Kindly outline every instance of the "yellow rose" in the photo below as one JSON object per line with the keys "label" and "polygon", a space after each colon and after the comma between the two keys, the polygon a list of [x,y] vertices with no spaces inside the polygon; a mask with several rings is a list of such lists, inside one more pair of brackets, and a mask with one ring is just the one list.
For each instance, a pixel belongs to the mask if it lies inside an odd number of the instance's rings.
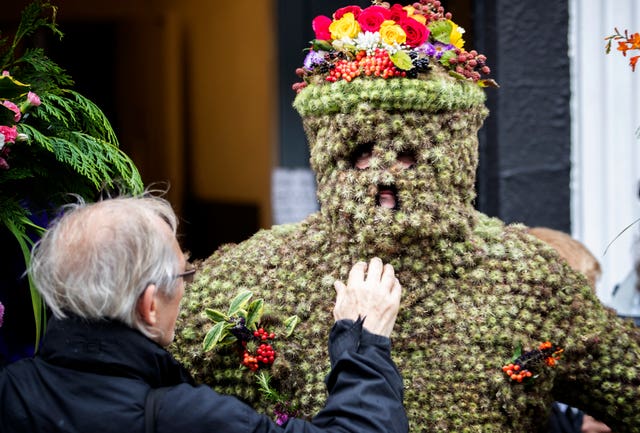
{"label": "yellow rose", "polygon": [[452,30],[450,36],[450,43],[458,48],[462,48],[465,42],[462,38],[462,34],[464,33],[464,29],[456,24],[450,20],[446,20],[452,25]]}
{"label": "yellow rose", "polygon": [[401,44],[406,41],[406,34],[403,29],[392,20],[386,20],[381,24],[379,32],[382,40],[383,41],[391,46],[395,43]]}
{"label": "yellow rose", "polygon": [[415,14],[415,8],[412,6],[406,6],[402,8],[407,11],[408,15],[408,17],[412,18],[421,23],[426,25],[426,17],[423,15],[419,14]]}
{"label": "yellow rose", "polygon": [[354,13],[348,12],[343,15],[340,19],[331,23],[329,27],[332,39],[336,40],[341,39],[344,37],[355,38],[361,31],[359,23],[355,20]]}

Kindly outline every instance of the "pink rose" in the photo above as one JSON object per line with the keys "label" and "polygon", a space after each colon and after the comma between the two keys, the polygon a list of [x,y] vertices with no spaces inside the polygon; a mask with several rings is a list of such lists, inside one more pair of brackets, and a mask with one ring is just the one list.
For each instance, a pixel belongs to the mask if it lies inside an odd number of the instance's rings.
{"label": "pink rose", "polygon": [[32,92],[28,92],[27,99],[28,103],[33,106],[37,106],[41,105],[41,101],[39,97],[36,93]]}
{"label": "pink rose", "polygon": [[431,31],[423,24],[416,20],[408,17],[400,21],[400,25],[405,32],[406,36],[406,44],[411,47],[416,47],[422,45],[427,39]]}
{"label": "pink rose", "polygon": [[403,6],[399,4],[394,4],[389,10],[389,18],[387,18],[394,21],[397,23],[399,23],[404,19],[408,17],[408,13],[407,10],[403,9]]}
{"label": "pink rose", "polygon": [[336,10],[336,11],[333,15],[334,20],[338,20],[343,17],[343,15],[350,12],[353,13],[355,19],[357,20],[360,13],[361,13],[362,9],[358,6],[347,6]]}
{"label": "pink rose", "polygon": [[19,121],[21,117],[21,113],[19,107],[11,101],[6,100],[2,102],[2,105],[14,112],[14,121],[18,122]]}
{"label": "pink rose", "polygon": [[315,17],[312,23],[312,27],[318,40],[322,40],[331,41],[331,34],[329,30],[329,27],[332,22],[331,18],[323,15]]}
{"label": "pink rose", "polygon": [[362,31],[376,32],[380,30],[380,25],[386,20],[389,14],[389,10],[383,7],[379,6],[372,6],[363,10],[358,17],[357,20],[361,27]]}
{"label": "pink rose", "polygon": [[7,143],[14,143],[17,136],[17,130],[15,126],[11,127],[0,125],[0,132],[4,137],[4,142]]}

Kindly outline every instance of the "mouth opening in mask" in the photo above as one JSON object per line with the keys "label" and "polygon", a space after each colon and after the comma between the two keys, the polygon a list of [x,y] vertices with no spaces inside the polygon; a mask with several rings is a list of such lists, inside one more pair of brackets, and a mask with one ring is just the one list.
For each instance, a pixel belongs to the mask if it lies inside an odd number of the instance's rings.
{"label": "mouth opening in mask", "polygon": [[397,210],[399,206],[398,198],[397,189],[394,185],[378,185],[378,192],[376,196],[376,201],[378,206],[389,209]]}

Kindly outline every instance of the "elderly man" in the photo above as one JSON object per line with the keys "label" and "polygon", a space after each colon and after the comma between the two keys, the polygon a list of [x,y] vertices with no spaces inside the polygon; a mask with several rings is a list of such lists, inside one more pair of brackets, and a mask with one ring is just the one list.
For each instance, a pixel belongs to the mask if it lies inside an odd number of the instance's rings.
{"label": "elderly man", "polygon": [[368,264],[361,262],[353,266],[346,286],[336,281],[337,297],[334,312],[336,322],[331,332],[329,348],[333,367],[327,382],[330,396],[324,409],[310,422],[291,418],[281,427],[235,398],[218,394],[208,387],[195,385],[186,370],[162,348],[173,341],[175,324],[186,283],[193,278],[194,269],[189,267],[176,238],[177,218],[168,203],[161,198],[147,196],[136,198],[115,198],[88,205],[81,203],[68,207],[35,247],[29,272],[53,315],[36,357],[15,362],[0,373],[0,419],[3,432],[131,432],[158,431],[193,432],[329,432],[405,432],[408,428],[402,405],[402,381],[390,357],[390,334],[397,315],[401,289],[392,267],[375,258]]}

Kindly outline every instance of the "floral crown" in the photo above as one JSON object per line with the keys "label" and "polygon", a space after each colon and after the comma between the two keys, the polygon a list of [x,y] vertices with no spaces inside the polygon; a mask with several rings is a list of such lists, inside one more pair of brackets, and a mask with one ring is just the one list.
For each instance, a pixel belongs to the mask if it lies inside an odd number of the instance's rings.
{"label": "floral crown", "polygon": [[314,19],[312,25],[315,35],[303,66],[295,71],[304,80],[292,86],[298,92],[311,83],[345,81],[349,82],[358,77],[367,77],[387,79],[396,77],[405,78],[420,78],[430,72],[431,64],[440,63],[453,77],[474,82],[483,87],[497,87],[496,81],[481,77],[491,72],[486,63],[486,57],[474,50],[465,51],[463,37],[464,29],[453,22],[450,13],[446,12],[438,0],[421,0],[408,6],[373,0],[372,5],[364,9],[359,6],[348,6],[338,9],[331,18],[321,15]]}

